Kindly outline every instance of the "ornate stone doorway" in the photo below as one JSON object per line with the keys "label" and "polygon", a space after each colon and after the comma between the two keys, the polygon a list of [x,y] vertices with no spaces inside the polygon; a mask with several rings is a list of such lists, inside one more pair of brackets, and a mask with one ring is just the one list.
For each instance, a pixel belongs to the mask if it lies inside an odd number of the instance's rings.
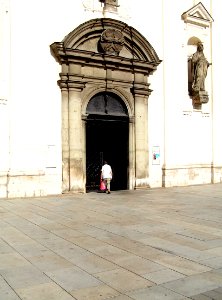
{"label": "ornate stone doorway", "polygon": [[[61,65],[60,79],[58,83],[61,89],[62,97],[62,148],[63,170],[63,192],[85,192],[89,180],[87,156],[89,152],[88,148],[90,144],[88,136],[97,131],[105,124],[106,130],[114,140],[113,132],[119,128],[119,141],[121,134],[126,138],[121,156],[126,152],[126,158],[121,170],[127,170],[124,188],[145,188],[149,186],[149,166],[148,115],[148,98],[151,92],[148,81],[149,75],[153,73],[161,62],[152,46],[137,30],[120,21],[107,18],[89,20],[82,24],[67,35],[62,42],[56,42],[51,45],[51,53]],[[99,104],[92,98],[102,94],[109,95],[117,95],[112,99],[122,99],[117,101],[113,100],[112,113],[98,116],[94,119],[89,109],[93,102]],[[125,115],[117,115],[120,103],[125,111]],[[126,149],[126,144],[128,148],[128,153]]]}
{"label": "ornate stone doorway", "polygon": [[90,101],[87,106],[86,113],[88,114],[86,124],[86,191],[98,190],[99,186],[100,172],[104,160],[108,161],[111,166],[113,171],[112,190],[122,190],[128,188],[129,148],[129,121],[127,109],[123,101],[116,94],[104,92],[95,95]]}

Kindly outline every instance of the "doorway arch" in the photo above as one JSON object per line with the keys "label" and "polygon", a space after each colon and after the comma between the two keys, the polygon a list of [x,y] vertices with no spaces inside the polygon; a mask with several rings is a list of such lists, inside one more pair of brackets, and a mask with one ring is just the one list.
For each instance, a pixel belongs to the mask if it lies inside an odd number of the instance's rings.
{"label": "doorway arch", "polygon": [[[148,98],[152,91],[149,87],[148,78],[156,69],[161,62],[151,44],[134,28],[118,20],[107,18],[91,19],[80,25],[67,35],[62,42],[55,42],[50,47],[52,55],[61,66],[60,79],[58,83],[61,89],[62,99],[62,160],[63,164],[62,175],[63,192],[85,192],[87,183],[86,158],[87,147],[86,142],[89,123],[93,124],[93,113],[89,113],[91,108],[97,104],[97,100],[89,101],[100,92],[106,92],[108,96],[113,92],[113,110],[111,114],[96,110],[95,127],[105,118],[104,124],[118,124],[118,128],[111,127],[110,132],[118,129],[123,122],[124,117],[129,119],[122,135],[128,130],[128,149],[128,179],[125,181],[128,189],[145,188],[149,186],[148,106]],[[122,106],[122,113],[127,112],[127,117],[120,114]],[[111,118],[116,121],[107,120]]]}
{"label": "doorway arch", "polygon": [[129,164],[129,118],[127,108],[125,104],[119,96],[110,92],[100,92],[91,98],[87,106],[86,111],[87,116],[86,123],[86,191],[98,190],[100,175],[100,171],[104,161],[107,161],[112,167],[113,175],[112,184],[112,190],[123,190],[128,188]]}

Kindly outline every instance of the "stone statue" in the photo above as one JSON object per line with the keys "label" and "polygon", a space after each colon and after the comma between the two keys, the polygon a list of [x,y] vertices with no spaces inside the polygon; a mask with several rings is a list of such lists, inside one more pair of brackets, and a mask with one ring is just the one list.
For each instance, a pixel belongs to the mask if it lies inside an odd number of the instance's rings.
{"label": "stone statue", "polygon": [[210,64],[205,57],[204,53],[203,52],[203,44],[199,42],[197,45],[197,50],[193,55],[191,60],[191,64],[192,78],[193,79],[192,84],[192,92],[197,93],[203,91],[205,91],[205,79],[207,75],[207,71]]}

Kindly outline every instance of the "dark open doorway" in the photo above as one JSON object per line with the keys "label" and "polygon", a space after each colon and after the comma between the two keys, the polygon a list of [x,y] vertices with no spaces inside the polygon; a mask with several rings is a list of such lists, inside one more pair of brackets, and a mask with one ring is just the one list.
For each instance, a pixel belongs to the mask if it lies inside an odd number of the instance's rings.
{"label": "dark open doorway", "polygon": [[[87,108],[88,112],[92,112],[88,116],[86,124],[86,191],[98,190],[100,181],[100,173],[102,165],[105,159],[111,166],[113,171],[113,178],[111,184],[111,190],[123,190],[128,188],[128,164],[129,166],[128,151],[129,121],[125,105],[120,98],[113,94],[101,93],[91,99],[90,104]],[[106,112],[103,114],[100,107],[104,105]]]}

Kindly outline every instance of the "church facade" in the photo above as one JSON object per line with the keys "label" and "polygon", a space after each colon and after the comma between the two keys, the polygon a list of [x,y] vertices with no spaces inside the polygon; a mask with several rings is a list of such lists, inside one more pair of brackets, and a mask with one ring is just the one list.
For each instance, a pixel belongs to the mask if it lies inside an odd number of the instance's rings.
{"label": "church facade", "polygon": [[0,198],[40,196],[67,193],[98,191],[101,167],[105,159],[113,168],[112,190],[126,190],[214,183],[222,182],[222,145],[220,139],[222,124],[222,90],[220,84],[220,72],[222,68],[221,5],[217,0],[187,1],[158,0],[154,1],[112,0],[66,0],[62,3],[48,3],[51,1],[30,1],[0,0],[0,58],[1,62],[0,75]]}

